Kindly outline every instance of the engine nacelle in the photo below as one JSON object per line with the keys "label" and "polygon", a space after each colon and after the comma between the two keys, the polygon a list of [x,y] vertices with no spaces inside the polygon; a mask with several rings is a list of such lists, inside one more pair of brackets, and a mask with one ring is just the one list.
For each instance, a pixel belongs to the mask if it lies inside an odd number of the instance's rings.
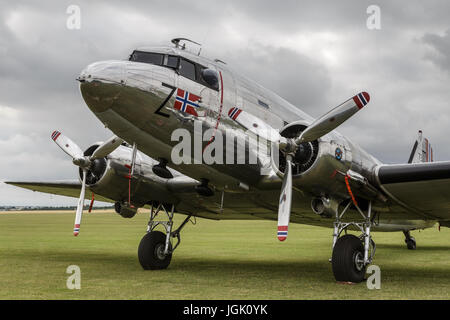
{"label": "engine nacelle", "polygon": [[[338,133],[332,132],[315,141],[304,143],[299,146],[296,152],[293,156],[292,162],[293,186],[303,191],[308,193],[314,197],[312,207],[315,213],[325,216],[334,215],[336,206],[333,202],[336,201],[341,202],[348,198],[349,194],[343,177],[350,169],[365,177],[369,176],[373,170],[373,166],[378,162],[356,145]],[[302,121],[297,121],[287,125],[279,133],[286,138],[294,138],[299,136],[307,127],[307,123]],[[283,177],[286,164],[286,160],[284,154],[273,145],[272,154],[272,166],[279,177]],[[334,199],[330,199],[329,195],[333,195]],[[279,155],[278,159],[273,155]]]}
{"label": "engine nacelle", "polygon": [[137,208],[133,207],[131,207],[127,204],[126,203],[116,202],[115,205],[115,209],[116,213],[117,213],[124,218],[130,218],[134,217],[137,212]]}
{"label": "engine nacelle", "polygon": [[[136,208],[143,207],[147,202],[151,200],[170,203],[175,203],[178,198],[167,192],[169,183],[171,190],[176,190],[188,187],[194,192],[194,186],[198,184],[195,180],[189,178],[186,182],[175,177],[169,180],[158,176],[151,170],[159,162],[137,152],[133,178],[129,179],[132,150],[129,146],[120,146],[105,158],[94,160],[87,173],[87,187],[94,193],[114,201],[116,212],[126,218],[132,218],[136,213]],[[92,154],[99,145],[94,143],[84,154],[88,156]],[[80,177],[82,177],[82,172],[80,169]],[[130,199],[132,206],[128,205]],[[168,181],[174,182],[171,185]]]}

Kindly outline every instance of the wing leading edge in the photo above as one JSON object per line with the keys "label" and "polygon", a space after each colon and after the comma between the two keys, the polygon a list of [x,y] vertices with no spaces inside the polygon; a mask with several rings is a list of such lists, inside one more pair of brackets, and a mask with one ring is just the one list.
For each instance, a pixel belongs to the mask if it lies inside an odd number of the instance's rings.
{"label": "wing leading edge", "polygon": [[[70,197],[79,198],[81,186],[81,183],[77,180],[69,180],[65,181],[43,182],[36,181],[36,182],[4,181],[7,184],[12,185],[34,191]],[[101,196],[96,194],[95,197],[96,201],[113,202],[112,200]],[[90,199],[90,193],[86,193],[86,199]]]}

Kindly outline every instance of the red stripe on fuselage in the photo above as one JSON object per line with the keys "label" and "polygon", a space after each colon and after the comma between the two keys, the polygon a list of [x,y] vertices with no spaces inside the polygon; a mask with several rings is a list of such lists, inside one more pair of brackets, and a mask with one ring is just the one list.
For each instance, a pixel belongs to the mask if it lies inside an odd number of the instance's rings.
{"label": "red stripe on fuselage", "polygon": [[220,80],[221,88],[221,98],[219,112],[218,116],[214,130],[213,134],[208,142],[204,148],[203,151],[204,153],[204,151],[209,144],[214,140],[217,129],[221,119],[222,110],[223,106],[223,79],[221,71],[219,71]]}

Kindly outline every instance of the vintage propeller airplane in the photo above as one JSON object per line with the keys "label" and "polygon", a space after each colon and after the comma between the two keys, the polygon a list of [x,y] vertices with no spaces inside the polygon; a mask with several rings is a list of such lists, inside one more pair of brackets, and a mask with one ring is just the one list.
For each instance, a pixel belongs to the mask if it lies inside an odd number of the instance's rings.
{"label": "vintage propeller airplane", "polygon": [[[128,60],[95,62],[84,69],[78,78],[82,95],[87,105],[103,124],[114,132],[115,136],[103,143],[95,143],[84,151],[58,131],[53,131],[52,138],[72,159],[79,168],[81,182],[6,182],[32,190],[68,196],[79,197],[74,229],[75,236],[79,234],[86,187],[92,192],[91,208],[94,198],[114,202],[117,213],[126,218],[133,217],[139,207],[150,206],[150,218],[145,236],[141,240],[138,251],[139,261],[144,269],[163,269],[168,267],[174,251],[180,242],[180,232],[192,216],[214,219],[261,219],[278,220],[277,236],[280,241],[287,239],[289,222],[329,227],[333,228],[332,270],[337,281],[361,282],[364,278],[366,267],[372,262],[376,247],[371,234],[371,230],[404,232],[408,249],[415,249],[416,243],[409,230],[428,228],[438,223],[442,226],[450,227],[450,161],[433,162],[433,152],[427,139],[419,133],[408,163],[392,165],[383,164],[347,138],[333,130],[369,104],[370,96],[365,92],[358,93],[316,120],[270,91],[233,71],[222,61],[208,59],[187,49],[188,39],[172,39],[173,46],[141,48],[133,51]],[[187,140],[195,151],[179,148],[182,135],[178,130],[191,135]],[[174,231],[173,218],[175,212],[188,215],[182,224]],[[197,160],[208,153],[215,161]],[[347,230],[361,231],[361,236],[347,234]],[[156,220],[159,213],[167,215],[165,220]],[[252,142],[251,136],[256,136],[258,143]],[[160,224],[164,233],[155,229]],[[226,153],[226,162],[221,158]]]}

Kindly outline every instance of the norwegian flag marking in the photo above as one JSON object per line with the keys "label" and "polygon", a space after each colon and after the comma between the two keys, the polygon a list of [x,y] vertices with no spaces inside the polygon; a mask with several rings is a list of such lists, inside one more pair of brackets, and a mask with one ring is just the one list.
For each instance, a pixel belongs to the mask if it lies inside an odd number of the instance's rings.
{"label": "norwegian flag marking", "polygon": [[181,89],[178,89],[176,99],[174,104],[174,108],[183,112],[191,114],[197,117],[198,117],[198,115],[195,109],[199,107],[198,103],[197,103],[200,98],[200,97],[189,92]]}

